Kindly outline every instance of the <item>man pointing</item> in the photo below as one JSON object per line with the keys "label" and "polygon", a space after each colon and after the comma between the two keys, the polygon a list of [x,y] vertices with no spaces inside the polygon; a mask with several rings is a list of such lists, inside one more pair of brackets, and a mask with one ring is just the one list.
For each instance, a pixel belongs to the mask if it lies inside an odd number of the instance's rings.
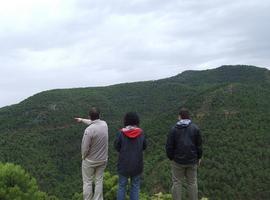
{"label": "man pointing", "polygon": [[[75,118],[77,122],[82,122],[90,126],[85,129],[84,133],[81,146],[82,162],[82,167],[83,189],[83,200],[103,200],[103,177],[104,171],[106,167],[108,156],[108,127],[106,122],[100,119],[100,112],[98,108],[92,107],[89,112],[90,119]],[[94,180],[95,185],[94,194],[93,193],[92,184]]]}

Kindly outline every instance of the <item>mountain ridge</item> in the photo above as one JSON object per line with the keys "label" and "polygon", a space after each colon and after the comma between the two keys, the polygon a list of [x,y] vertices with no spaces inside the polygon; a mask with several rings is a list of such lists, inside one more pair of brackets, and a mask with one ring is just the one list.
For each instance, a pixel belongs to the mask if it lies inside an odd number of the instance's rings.
{"label": "mountain ridge", "polygon": [[[187,79],[191,76],[195,76],[199,75],[200,76],[206,73],[211,72],[216,73],[214,72],[221,73],[218,75],[222,75],[222,73],[227,72],[231,70],[237,70],[239,74],[240,70],[247,70],[247,68],[250,72],[249,75],[253,75],[253,73],[256,73],[256,77],[263,74],[262,72],[266,73],[265,74],[265,77],[270,84],[270,72],[267,68],[252,66],[254,65],[223,65],[221,66],[213,69],[199,70],[186,70],[174,76],[169,77],[160,79],[144,81],[131,82],[115,84],[106,86],[83,87],[82,87],[59,89],[52,89],[43,91],[35,94],[18,103],[16,103],[18,104],[21,103],[29,98],[34,97],[37,95],[43,94],[47,92],[60,91],[70,90],[83,89],[88,89],[92,88],[97,89],[101,88],[116,87],[124,85],[133,84],[140,84],[154,82],[162,82],[165,80],[172,79],[172,80],[176,79],[178,81],[183,81]],[[3,108],[12,106],[16,104],[12,105],[1,107],[0,110]],[[224,82],[231,82],[231,80],[228,80]]]}

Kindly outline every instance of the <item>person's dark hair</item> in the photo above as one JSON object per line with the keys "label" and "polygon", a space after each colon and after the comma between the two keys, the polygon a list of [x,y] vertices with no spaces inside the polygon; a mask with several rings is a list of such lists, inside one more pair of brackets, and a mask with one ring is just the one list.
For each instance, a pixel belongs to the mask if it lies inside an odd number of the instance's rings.
{"label": "person's dark hair", "polygon": [[125,114],[124,119],[124,126],[130,126],[128,125],[133,126],[139,126],[140,122],[138,114],[135,112],[129,112]]}
{"label": "person's dark hair", "polygon": [[95,120],[100,118],[100,110],[96,107],[92,107],[89,111],[89,116],[91,120]]}
{"label": "person's dark hair", "polygon": [[190,115],[188,109],[186,108],[181,108],[179,112],[179,114],[182,120],[183,119],[190,119]]}

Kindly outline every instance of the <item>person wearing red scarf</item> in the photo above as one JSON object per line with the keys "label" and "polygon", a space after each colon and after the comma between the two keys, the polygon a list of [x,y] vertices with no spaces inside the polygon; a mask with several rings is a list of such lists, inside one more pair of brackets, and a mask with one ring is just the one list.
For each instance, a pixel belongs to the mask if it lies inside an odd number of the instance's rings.
{"label": "person wearing red scarf", "polygon": [[143,171],[143,152],[146,148],[146,140],[142,130],[139,126],[139,118],[137,113],[132,112],[128,112],[124,117],[124,127],[119,132],[114,142],[115,149],[119,152],[117,166],[119,177],[119,185],[117,195],[117,200],[124,200],[126,196],[126,188],[128,183],[128,179],[131,179],[130,195],[130,200],[139,200],[140,182],[140,177]]}

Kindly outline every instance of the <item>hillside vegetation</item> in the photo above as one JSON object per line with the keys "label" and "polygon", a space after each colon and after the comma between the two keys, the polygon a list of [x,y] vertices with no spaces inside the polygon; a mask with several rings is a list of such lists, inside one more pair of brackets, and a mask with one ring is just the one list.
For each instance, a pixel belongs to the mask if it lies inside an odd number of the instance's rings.
{"label": "hillside vegetation", "polygon": [[93,105],[101,107],[102,113],[102,118],[108,122],[110,135],[109,162],[107,169],[112,175],[116,174],[116,153],[112,147],[112,143],[118,130],[122,125],[122,117],[128,111],[137,111],[141,118],[141,126],[144,130],[148,140],[148,148],[145,153],[145,167],[142,185],[142,191],[148,195],[152,195],[160,192],[169,194],[171,185],[170,164],[166,157],[164,147],[168,130],[173,126],[177,119],[178,109],[182,106],[188,107],[191,111],[193,120],[201,128],[204,140],[204,147],[203,162],[199,170],[198,178],[199,186],[199,196],[211,199],[246,200],[270,198],[270,167],[270,71],[260,67],[235,65],[237,66],[222,66],[216,69],[201,71],[187,71],[173,77],[154,81],[121,84],[105,87],[82,88],[53,90],[42,92],[27,99],[18,104],[6,107],[0,109],[0,162],[10,162],[21,165],[28,172],[37,179],[39,187],[49,195],[54,195],[60,199],[71,199],[76,193],[80,193],[82,188],[81,175],[80,144],[85,126],[74,122],[73,118],[77,116],[87,117],[89,107]]}

